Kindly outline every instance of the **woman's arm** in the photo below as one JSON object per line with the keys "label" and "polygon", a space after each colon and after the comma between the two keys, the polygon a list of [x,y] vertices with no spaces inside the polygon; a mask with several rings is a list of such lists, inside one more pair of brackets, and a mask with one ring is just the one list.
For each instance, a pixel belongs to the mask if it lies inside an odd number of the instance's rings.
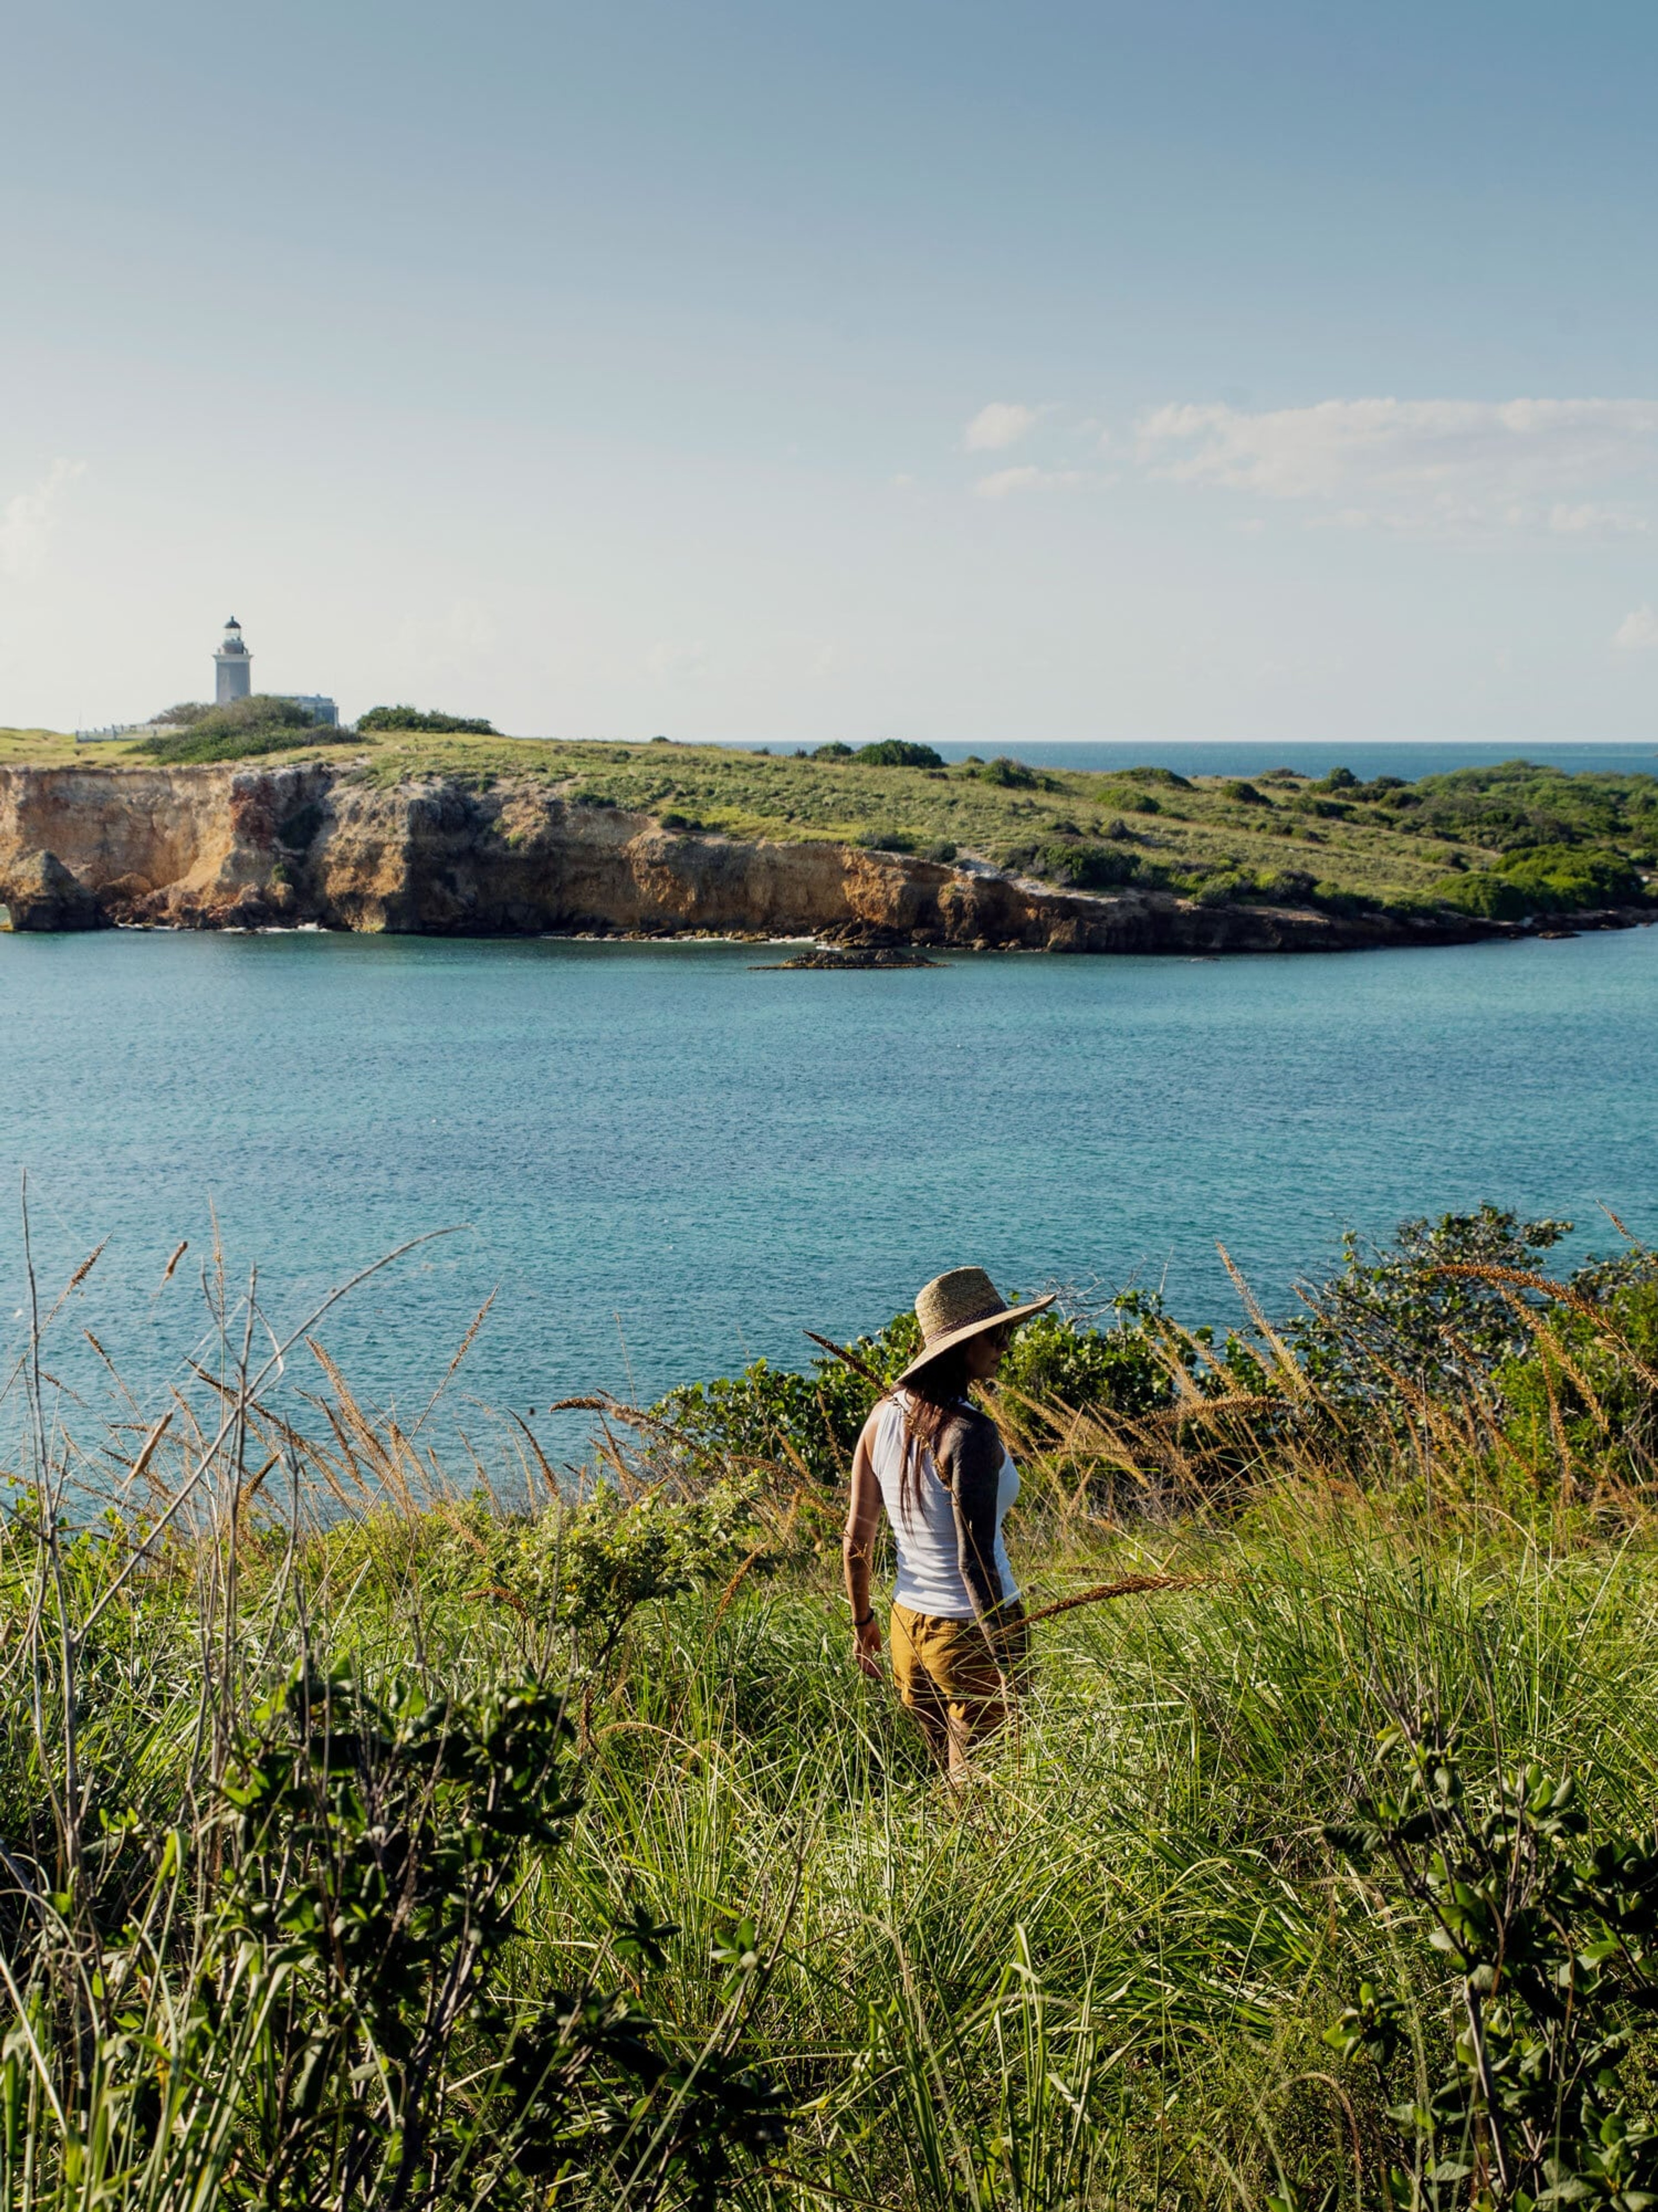
{"label": "woman's arm", "polygon": [[883,1501],[870,1450],[873,1415],[861,1432],[854,1452],[848,1516],[843,1539],[843,1562],[847,1594],[851,1606],[856,1661],[862,1673],[877,1680],[881,1674],[882,1634],[870,1602],[870,1584],[874,1545]]}
{"label": "woman's arm", "polygon": [[940,1473],[951,1498],[957,1532],[959,1566],[980,1622],[996,1652],[993,1623],[1005,1595],[997,1559],[998,1508],[1004,1449],[999,1432],[987,1417],[976,1413],[951,1421],[941,1440],[937,1457]]}

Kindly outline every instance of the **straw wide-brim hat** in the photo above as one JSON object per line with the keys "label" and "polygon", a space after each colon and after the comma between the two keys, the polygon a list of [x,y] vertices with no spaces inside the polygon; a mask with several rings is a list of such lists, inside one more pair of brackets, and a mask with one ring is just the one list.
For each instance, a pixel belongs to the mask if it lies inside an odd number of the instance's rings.
{"label": "straw wide-brim hat", "polygon": [[1002,1299],[986,1272],[976,1266],[952,1269],[931,1280],[915,1297],[914,1310],[922,1331],[924,1349],[897,1379],[897,1386],[908,1382],[936,1358],[970,1338],[990,1329],[1022,1323],[1055,1303],[1052,1293],[1012,1307]]}

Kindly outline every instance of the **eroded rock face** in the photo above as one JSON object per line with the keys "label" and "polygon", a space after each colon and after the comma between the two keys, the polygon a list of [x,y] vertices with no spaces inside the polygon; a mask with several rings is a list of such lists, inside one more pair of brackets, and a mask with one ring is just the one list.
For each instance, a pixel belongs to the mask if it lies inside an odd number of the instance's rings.
{"label": "eroded rock face", "polygon": [[106,918],[97,899],[51,851],[35,850],[7,860],[0,867],[0,905],[5,906],[12,930],[34,932],[92,929],[105,926]]}
{"label": "eroded rock face", "polygon": [[[1062,892],[993,872],[823,842],[780,843],[665,830],[648,817],[583,804],[539,781],[501,782],[483,792],[435,780],[384,789],[331,767],[0,769],[0,884],[51,859],[58,909],[105,921],[203,928],[311,923],[360,931],[482,935],[594,930],[666,935],[688,931],[818,935],[841,944],[1043,948],[1058,952],[1319,950],[1458,933],[1373,918],[1255,906],[1207,908],[1165,895],[1129,890],[1107,896]],[[21,927],[88,926],[64,921]]]}

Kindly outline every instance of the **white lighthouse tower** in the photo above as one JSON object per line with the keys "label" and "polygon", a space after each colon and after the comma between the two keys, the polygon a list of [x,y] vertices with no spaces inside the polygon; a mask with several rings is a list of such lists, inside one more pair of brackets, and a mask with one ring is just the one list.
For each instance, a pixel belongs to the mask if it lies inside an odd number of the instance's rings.
{"label": "white lighthouse tower", "polygon": [[227,623],[222,644],[214,655],[216,668],[216,703],[222,704],[248,696],[251,691],[251,653],[242,637],[240,623],[233,617]]}

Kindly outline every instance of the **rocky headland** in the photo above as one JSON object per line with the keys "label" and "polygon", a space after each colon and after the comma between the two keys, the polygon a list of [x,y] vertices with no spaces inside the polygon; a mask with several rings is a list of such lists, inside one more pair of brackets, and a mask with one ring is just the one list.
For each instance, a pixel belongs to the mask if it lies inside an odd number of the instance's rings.
{"label": "rocky headland", "polygon": [[[1266,902],[1211,904],[1137,886],[1099,893],[1063,890],[963,857],[951,863],[816,839],[785,842],[670,828],[651,815],[590,802],[537,779],[416,778],[389,787],[330,763],[288,765],[0,767],[0,896],[15,930],[58,930],[115,926],[222,928],[313,926],[352,931],[471,935],[550,933],[811,935],[834,945],[1181,953],[1315,951],[1515,934],[1517,926],[1448,914],[1341,913]],[[1573,918],[1577,927],[1649,918],[1616,910]]]}

